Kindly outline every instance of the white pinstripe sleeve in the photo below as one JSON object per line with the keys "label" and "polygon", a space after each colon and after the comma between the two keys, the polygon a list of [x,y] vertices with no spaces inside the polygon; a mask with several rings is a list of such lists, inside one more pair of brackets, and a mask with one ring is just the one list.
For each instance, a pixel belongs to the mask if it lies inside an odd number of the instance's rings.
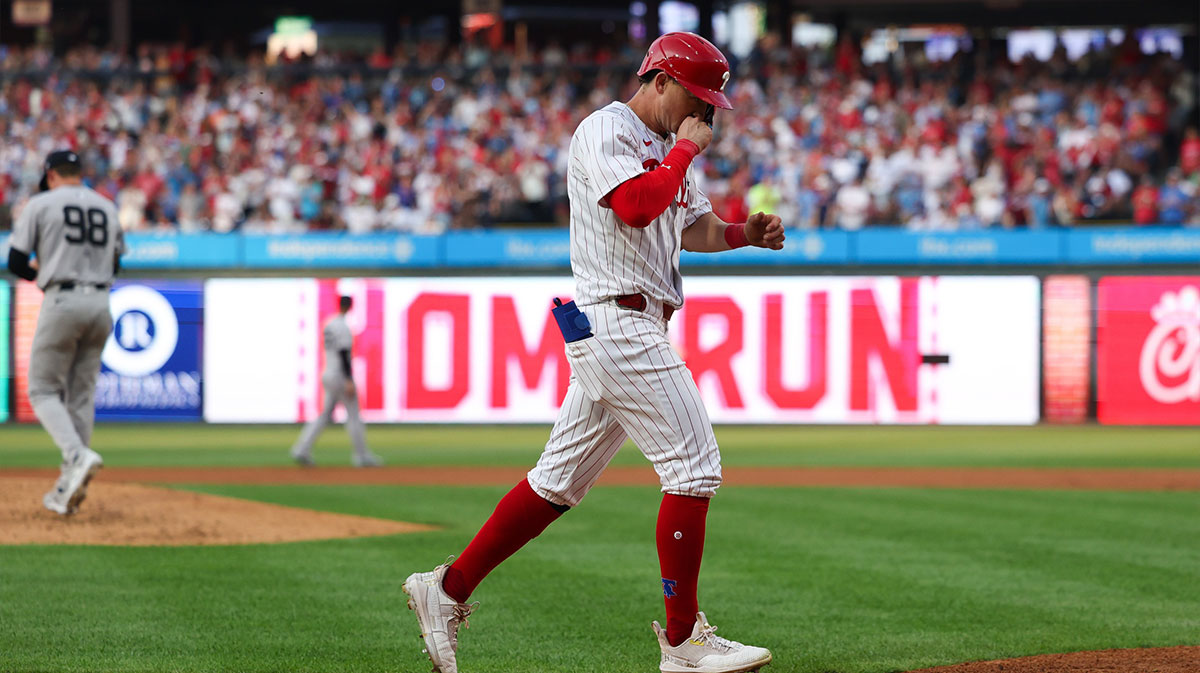
{"label": "white pinstripe sleeve", "polygon": [[711,203],[706,194],[696,185],[695,190],[696,196],[692,198],[687,210],[685,220],[685,226],[690,226],[698,219],[707,213],[713,210]]}
{"label": "white pinstripe sleeve", "polygon": [[614,115],[594,114],[581,124],[577,132],[587,151],[587,157],[583,164],[588,180],[594,188],[598,204],[614,189],[622,183],[645,172],[637,138],[627,124]]}

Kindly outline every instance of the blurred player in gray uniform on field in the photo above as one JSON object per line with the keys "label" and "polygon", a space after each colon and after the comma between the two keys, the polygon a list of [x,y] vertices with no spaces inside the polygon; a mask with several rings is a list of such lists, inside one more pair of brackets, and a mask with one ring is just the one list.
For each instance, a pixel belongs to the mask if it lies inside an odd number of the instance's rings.
{"label": "blurred player in gray uniform on field", "polygon": [[47,157],[39,194],[30,199],[16,221],[10,241],[8,268],[18,277],[35,282],[45,292],[31,351],[28,393],[35,414],[62,452],[61,474],[54,488],[43,497],[45,507],[64,516],[76,512],[85,497],[88,484],[102,465],[102,457],[89,447],[94,423],[94,394],[100,367],[101,354],[113,325],[109,305],[109,291],[125,246],[114,203],[82,184],[80,158],[74,151],[55,151]]}
{"label": "blurred player in gray uniform on field", "polygon": [[382,465],[381,459],[366,448],[365,429],[361,419],[351,365],[353,338],[352,333],[346,321],[346,315],[352,307],[352,297],[342,295],[339,299],[339,313],[327,321],[323,328],[325,367],[322,377],[325,398],[323,412],[307,424],[291,451],[292,459],[304,466],[313,466],[312,450],[313,444],[326,425],[332,421],[333,411],[339,402],[345,407],[347,416],[346,426],[354,446],[353,464],[357,467],[370,467]]}

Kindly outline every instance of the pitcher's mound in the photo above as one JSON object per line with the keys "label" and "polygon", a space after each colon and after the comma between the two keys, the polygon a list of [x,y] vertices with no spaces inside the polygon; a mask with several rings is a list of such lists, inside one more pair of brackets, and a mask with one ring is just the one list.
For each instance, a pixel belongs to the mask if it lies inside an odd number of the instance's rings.
{"label": "pitcher's mound", "polygon": [[105,482],[102,475],[89,486],[87,499],[78,513],[65,518],[42,507],[42,495],[54,484],[52,479],[0,478],[0,521],[7,522],[0,530],[0,544],[64,544],[146,546],[218,545],[276,543],[337,538],[376,536],[432,530],[430,526],[403,522],[324,512],[137,484]]}
{"label": "pitcher's mound", "polygon": [[1200,647],[1181,646],[1174,647],[1110,650],[1044,655],[1005,660],[967,663],[920,670],[911,673],[1194,673],[1200,670]]}

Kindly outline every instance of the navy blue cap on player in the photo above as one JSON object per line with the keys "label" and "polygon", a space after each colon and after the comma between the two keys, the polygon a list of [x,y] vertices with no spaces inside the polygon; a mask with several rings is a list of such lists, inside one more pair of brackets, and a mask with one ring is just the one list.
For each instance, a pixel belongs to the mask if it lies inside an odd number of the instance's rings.
{"label": "navy blue cap on player", "polygon": [[66,165],[70,165],[81,166],[81,162],[78,154],[71,150],[61,150],[50,153],[47,157],[44,164],[44,173],[39,184],[39,191],[49,191],[48,178],[48,171]]}

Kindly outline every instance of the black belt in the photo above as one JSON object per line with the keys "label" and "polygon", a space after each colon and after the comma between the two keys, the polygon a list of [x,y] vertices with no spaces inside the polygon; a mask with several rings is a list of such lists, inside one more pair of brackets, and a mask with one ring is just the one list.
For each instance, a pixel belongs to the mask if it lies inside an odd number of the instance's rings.
{"label": "black belt", "polygon": [[73,281],[66,281],[55,284],[59,289],[68,291],[73,290],[77,287],[93,287],[96,289],[106,290],[110,288],[107,283],[77,283]]}
{"label": "black belt", "polygon": [[[641,294],[630,294],[613,297],[616,304],[635,310],[643,311],[647,308],[648,302],[645,296]],[[663,317],[664,321],[669,321],[674,313],[675,308],[667,304],[663,304]]]}

